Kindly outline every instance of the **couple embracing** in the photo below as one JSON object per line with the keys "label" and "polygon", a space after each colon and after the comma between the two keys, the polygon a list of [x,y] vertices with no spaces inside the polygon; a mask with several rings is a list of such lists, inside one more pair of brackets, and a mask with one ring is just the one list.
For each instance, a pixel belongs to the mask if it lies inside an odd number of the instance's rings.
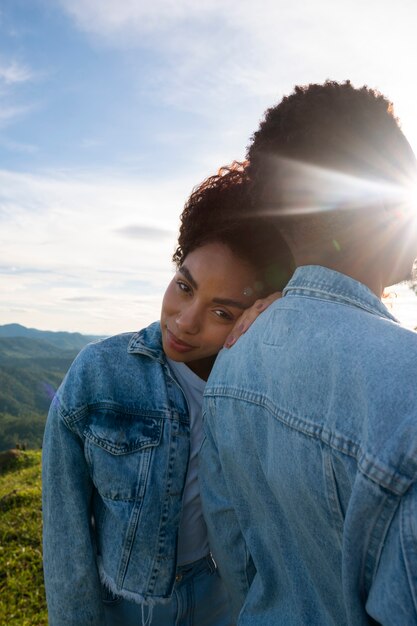
{"label": "couple embracing", "polygon": [[45,433],[43,461],[44,560],[50,626],[255,626],[417,625],[417,399],[414,389],[417,337],[402,327],[380,301],[384,288],[408,278],[417,250],[417,226],[410,191],[416,180],[416,160],[387,99],[369,88],[330,82],[300,87],[267,112],[248,149],[248,163],[224,168],[195,188],[184,208],[174,261],[177,271],[163,298],[160,321],[136,333],[127,333],[87,346],[76,359],[52,402]]}

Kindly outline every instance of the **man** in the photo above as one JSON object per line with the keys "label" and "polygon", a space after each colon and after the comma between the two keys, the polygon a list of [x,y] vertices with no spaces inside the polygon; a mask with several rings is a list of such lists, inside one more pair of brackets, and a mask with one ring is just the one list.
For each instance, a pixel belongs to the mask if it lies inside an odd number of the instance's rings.
{"label": "man", "polygon": [[248,150],[256,210],[276,215],[298,266],[281,299],[269,308],[235,347],[221,353],[206,388],[205,411],[206,439],[201,452],[201,484],[212,549],[233,601],[238,626],[359,626],[367,624],[406,626],[417,625],[417,396],[416,392],[417,336],[399,325],[380,300],[384,288],[408,278],[417,250],[416,207],[411,207],[410,194],[416,173],[416,160],[393,114],[391,105],[379,92],[328,81],[323,85],[300,87],[267,113]]}

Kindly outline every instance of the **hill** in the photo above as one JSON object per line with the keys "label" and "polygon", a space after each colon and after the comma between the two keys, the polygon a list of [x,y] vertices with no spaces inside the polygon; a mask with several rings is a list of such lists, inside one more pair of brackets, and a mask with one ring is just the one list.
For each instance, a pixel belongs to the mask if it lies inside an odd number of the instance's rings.
{"label": "hill", "polygon": [[83,335],[79,333],[44,331],[32,328],[28,328],[19,324],[8,324],[0,326],[0,338],[14,337],[23,337],[33,339],[37,339],[51,344],[63,350],[79,351],[87,343],[99,339],[99,336],[89,335]]}
{"label": "hill", "polygon": [[0,560],[0,624],[11,626],[47,626],[47,620],[42,571],[41,536],[41,480],[40,451],[16,452],[12,454],[0,453],[0,535],[1,539]]}
{"label": "hill", "polygon": [[17,446],[31,448],[40,448],[46,416],[52,397],[73,360],[81,348],[91,341],[100,338],[95,336],[87,336],[76,333],[41,331],[26,328],[17,324],[0,325],[0,450],[5,450]]}

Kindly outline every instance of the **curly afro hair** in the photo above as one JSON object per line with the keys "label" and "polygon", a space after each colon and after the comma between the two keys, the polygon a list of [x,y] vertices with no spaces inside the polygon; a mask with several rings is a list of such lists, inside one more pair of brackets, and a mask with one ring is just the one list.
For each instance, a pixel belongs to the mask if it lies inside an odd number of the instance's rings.
{"label": "curly afro hair", "polygon": [[255,185],[263,182],[268,174],[265,156],[270,155],[279,156],[333,169],[364,178],[401,184],[416,173],[416,160],[412,150],[401,130],[397,119],[394,115],[392,103],[380,93],[365,86],[355,89],[349,81],[342,82],[327,81],[323,84],[310,84],[306,86],[297,86],[292,94],[283,98],[278,105],[267,110],[258,130],[254,133],[247,154],[250,164],[249,173]]}
{"label": "curly afro hair", "polygon": [[294,269],[294,262],[289,248],[271,219],[254,216],[252,208],[246,164],[235,162],[229,166],[222,167],[217,174],[206,179],[194,189],[185,206],[180,218],[181,221],[177,247],[172,258],[177,267],[181,266],[187,255],[199,247],[209,243],[219,242],[228,246],[234,254],[255,268],[258,274],[258,296],[262,297],[274,291],[282,289],[288,281]]}

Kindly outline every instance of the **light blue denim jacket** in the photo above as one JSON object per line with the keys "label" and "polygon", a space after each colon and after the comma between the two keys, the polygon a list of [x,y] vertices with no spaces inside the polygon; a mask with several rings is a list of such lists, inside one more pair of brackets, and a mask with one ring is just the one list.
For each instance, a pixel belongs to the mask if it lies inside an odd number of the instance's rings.
{"label": "light blue denim jacket", "polygon": [[205,391],[205,423],[206,437],[200,456],[200,484],[212,551],[231,595],[239,626],[360,626],[378,623],[387,626],[416,626],[417,615],[417,335],[401,327],[375,295],[367,287],[346,276],[319,266],[298,267],[281,300],[274,303],[231,350],[220,353]]}
{"label": "light blue denim jacket", "polygon": [[54,399],[48,417],[44,440],[43,455],[44,565],[50,626],[103,626],[104,620],[101,598],[105,588],[126,598],[150,604],[167,600],[172,592],[176,570],[177,535],[189,453],[189,421],[187,404],[181,389],[171,375],[162,350],[160,326],[156,323],[135,334],[122,334],[87,346],[76,358]]}

